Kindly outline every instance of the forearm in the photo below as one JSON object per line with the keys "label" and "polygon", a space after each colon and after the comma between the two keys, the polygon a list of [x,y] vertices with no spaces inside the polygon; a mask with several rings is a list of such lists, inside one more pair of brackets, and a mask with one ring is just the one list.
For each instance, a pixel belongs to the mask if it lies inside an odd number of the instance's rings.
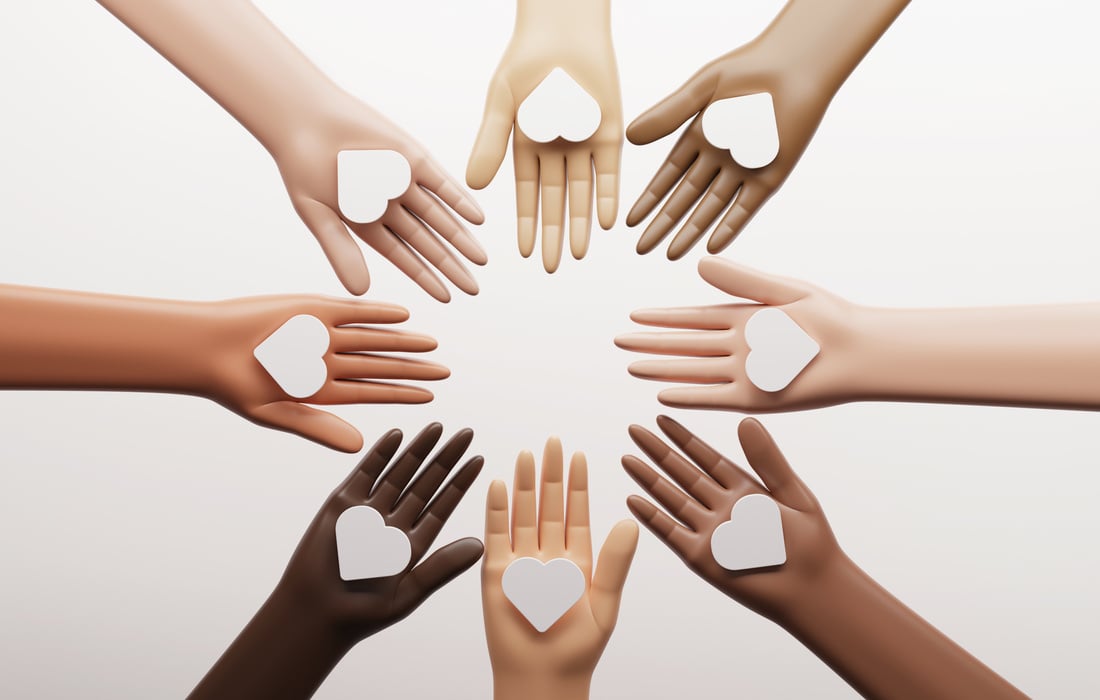
{"label": "forearm", "polygon": [[857,399],[925,401],[1063,408],[1100,409],[1100,304],[935,310],[860,309],[854,346],[857,354],[848,382]]}
{"label": "forearm", "polygon": [[213,335],[208,304],[138,298],[0,285],[0,389],[94,389],[202,393],[212,382],[208,368]]}
{"label": "forearm", "polygon": [[557,675],[547,676],[494,674],[493,691],[493,700],[588,700],[592,676],[582,673],[568,676]]}
{"label": "forearm", "polygon": [[768,43],[789,62],[797,68],[818,74],[835,92],[908,4],[910,0],[790,0],[757,41]]}
{"label": "forearm", "polygon": [[101,4],[178,68],[227,110],[270,151],[274,152],[291,137],[298,126],[319,110],[325,109],[343,96],[342,92],[313,64],[248,0],[99,0]]}
{"label": "forearm", "polygon": [[841,558],[823,577],[806,600],[797,604],[780,622],[785,628],[832,668],[863,696],[877,700],[923,700],[930,697],[945,700],[993,700],[1026,698],[1023,694],[896,599],[847,558]]}
{"label": "forearm", "polygon": [[220,700],[224,698],[262,698],[274,700],[303,700],[311,697],[331,671],[353,645],[335,635],[328,625],[318,617],[307,614],[290,599],[277,593],[271,596],[188,697],[192,700]]}

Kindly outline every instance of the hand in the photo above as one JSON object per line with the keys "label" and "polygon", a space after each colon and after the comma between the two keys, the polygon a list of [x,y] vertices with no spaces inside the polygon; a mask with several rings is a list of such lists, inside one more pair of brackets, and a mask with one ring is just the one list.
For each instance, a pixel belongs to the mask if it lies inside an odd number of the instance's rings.
{"label": "hand", "polygon": [[[482,266],[488,261],[484,249],[453,214],[452,210],[471,223],[482,224],[485,217],[474,201],[413,138],[367,105],[349,98],[340,108],[320,117],[281,150],[273,152],[294,207],[306,226],[314,234],[344,286],[353,294],[364,294],[371,282],[365,260],[349,229],[440,302],[450,301],[450,292],[431,268],[432,266],[466,294],[478,294],[478,285],[466,267],[441,239],[470,261]],[[382,218],[370,224],[352,223],[340,213],[337,198],[337,155],[341,150],[386,149],[401,153],[411,165],[413,185],[399,198],[392,201]]]}
{"label": "hand", "polygon": [[[739,602],[770,619],[780,618],[812,591],[816,581],[834,564],[846,560],[814,495],[796,475],[763,426],[753,418],[741,421],[737,432],[749,464],[763,482],[763,486],[742,469],[671,418],[660,416],[657,420],[659,427],[683,455],[646,429],[633,424],[629,430],[632,439],[671,481],[637,457],[624,455],[622,462],[626,471],[663,509],[636,495],[627,499],[631,512],[703,579]],[[722,568],[711,554],[711,537],[716,528],[729,520],[734,503],[747,494],[766,494],[775,500],[780,509],[788,561],[777,567],[735,572]]]}
{"label": "hand", "polygon": [[[660,402],[671,407],[768,412],[824,406],[849,400],[846,385],[858,370],[855,327],[863,309],[811,284],[756,271],[716,256],[701,260],[698,267],[703,279],[729,295],[757,302],[682,308],[640,310],[631,314],[632,320],[645,325],[687,330],[678,332],[638,333],[616,337],[615,344],[627,350],[654,354],[684,356],[691,359],[637,361],[629,366],[630,373],[638,378],[707,385],[699,387],[666,389],[657,394]],[[762,391],[746,377],[745,361],[749,351],[743,328],[750,317],[766,305],[780,308],[820,345],[820,352],[790,384],[778,392]]]}
{"label": "hand", "polygon": [[[432,351],[438,344],[428,336],[365,327],[361,324],[394,324],[408,319],[408,311],[396,305],[305,296],[272,296],[234,300],[215,304],[213,346],[207,354],[213,381],[207,394],[222,405],[260,425],[294,433],[337,450],[356,453],[364,443],[357,429],[336,416],[303,404],[308,403],[328,405],[370,403],[427,403],[434,397],[429,390],[376,380],[437,380],[449,377],[449,370],[441,365],[372,353]],[[319,318],[329,329],[330,345],[323,358],[328,370],[328,380],[316,394],[305,399],[295,399],[284,392],[253,355],[255,348],[289,319],[303,313]]]}
{"label": "hand", "polygon": [[[470,445],[474,433],[467,428],[453,435],[429,462],[428,457],[442,436],[442,425],[433,422],[417,435],[397,459],[393,459],[402,440],[401,430],[390,430],[377,442],[340,486],[331,494],[310,525],[292,557],[273,597],[292,600],[306,607],[354,643],[406,617],[438,589],[475,564],[481,556],[484,548],[477,538],[465,538],[444,546],[419,563],[481,470],[484,459],[477,455],[464,463],[445,486],[445,482]],[[403,573],[384,578],[345,582],[340,576],[335,537],[335,522],[346,509],[359,505],[367,505],[381,513],[387,526],[401,529],[411,541],[410,563]]]}
{"label": "hand", "polygon": [[[639,117],[627,128],[626,137],[636,145],[649,144],[672,133],[689,120],[693,120],[626,218],[628,226],[636,226],[649,215],[660,202],[666,201],[638,241],[637,252],[644,255],[657,247],[692,208],[696,207],[668,247],[668,258],[677,260],[686,254],[722,216],[706,247],[712,255],[725,249],[791,173],[814,134],[835,92],[834,84],[806,66],[785,59],[792,49],[779,41],[768,41],[767,33],[755,41],[733,51],[703,67],[685,85]],[[737,165],[727,149],[714,146],[702,135],[702,115],[711,102],[761,92],[772,94],[780,143],[777,158],[766,167],[750,169]]]}
{"label": "hand", "polygon": [[[574,454],[570,464],[568,504],[563,493],[563,455],[560,441],[551,437],[544,451],[541,484],[541,506],[536,513],[536,470],[533,454],[524,451],[516,461],[513,510],[510,525],[507,488],[502,481],[493,481],[488,494],[486,521],[486,554],[482,571],[482,587],[486,632],[498,698],[510,695],[509,688],[524,688],[524,697],[535,697],[548,686],[586,686],[615,627],[622,591],[637,544],[638,528],[632,521],[621,521],[611,531],[601,551],[595,575],[592,570],[592,550],[589,520],[587,468],[583,453]],[[581,599],[544,633],[539,633],[514,607],[502,592],[501,579],[509,564],[522,556],[546,560],[566,557],[581,569],[587,586]]]}
{"label": "hand", "polygon": [[[599,224],[605,230],[612,228],[617,217],[619,178],[623,133],[621,94],[615,56],[610,35],[607,0],[583,0],[573,13],[575,2],[520,0],[518,27],[490,84],[483,122],[467,166],[466,182],[472,189],[483,189],[493,180],[503,161],[511,132],[515,171],[519,251],[526,258],[534,252],[538,216],[541,204],[542,254],[545,271],[553,273],[561,263],[567,200],[568,206],[570,251],[576,260],[585,257],[589,243],[594,181]],[[587,140],[575,143],[560,138],[548,143],[535,142],[514,125],[519,106],[554,68],[562,68],[598,102],[603,118],[597,131]],[[563,22],[567,28],[556,31]]]}

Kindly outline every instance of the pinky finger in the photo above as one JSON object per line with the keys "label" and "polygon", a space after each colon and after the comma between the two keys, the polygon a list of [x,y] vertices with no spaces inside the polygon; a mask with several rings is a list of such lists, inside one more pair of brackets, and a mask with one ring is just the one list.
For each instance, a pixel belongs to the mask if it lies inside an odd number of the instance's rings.
{"label": "pinky finger", "polygon": [[684,387],[665,389],[658,393],[658,401],[667,406],[677,408],[712,409],[721,410],[736,410],[744,407],[734,400],[735,383],[730,383],[710,386],[688,388]]}
{"label": "pinky finger", "polygon": [[620,142],[595,145],[593,152],[593,159],[596,181],[597,214],[600,225],[605,231],[612,228],[617,217],[619,203],[620,171],[622,146]]}
{"label": "pinky finger", "polygon": [[482,224],[485,220],[484,213],[474,199],[463,187],[432,160],[426,159],[418,178],[419,183],[433,193],[462,217],[473,224]]}
{"label": "pinky finger", "polygon": [[649,501],[639,496],[633,495],[628,497],[627,504],[631,513],[657,537],[682,558],[686,558],[694,543],[693,534],[687,528],[680,524]]}

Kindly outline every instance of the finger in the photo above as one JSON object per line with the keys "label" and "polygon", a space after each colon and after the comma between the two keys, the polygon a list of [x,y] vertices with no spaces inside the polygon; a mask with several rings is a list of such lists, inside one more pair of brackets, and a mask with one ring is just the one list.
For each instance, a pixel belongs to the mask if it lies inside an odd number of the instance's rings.
{"label": "finger", "polygon": [[633,311],[630,316],[631,320],[644,325],[667,328],[701,330],[732,330],[734,313],[739,305],[711,305],[707,306],[644,309]]}
{"label": "finger", "polygon": [[258,424],[296,434],[336,450],[351,453],[357,452],[362,448],[363,440],[358,430],[348,423],[334,415],[306,405],[291,401],[277,401],[256,408],[247,416]]}
{"label": "finger", "polygon": [[442,547],[413,569],[402,579],[396,601],[398,609],[408,614],[436,591],[478,562],[484,551],[482,543],[475,538],[465,538]]}
{"label": "finger", "polygon": [[669,382],[703,384],[726,384],[734,381],[729,359],[725,358],[704,358],[702,359],[670,360],[645,360],[631,363],[627,369],[630,374],[638,378]]}
{"label": "finger", "polygon": [[709,474],[716,483],[727,489],[744,486],[745,482],[756,483],[750,475],[672,418],[660,414],[657,418],[657,422],[662,431],[697,465]]}
{"label": "finger", "polygon": [[360,227],[356,226],[355,230],[362,240],[388,260],[434,298],[444,303],[449,301],[451,297],[449,291],[424,262],[394,233],[379,223],[375,223]]}
{"label": "finger", "polygon": [[412,333],[377,329],[347,326],[330,329],[330,351],[334,353],[379,352],[405,352],[420,353],[435,350],[438,346],[438,342],[430,336]]}
{"label": "finger", "polygon": [[475,237],[433,196],[420,187],[409,188],[403,200],[409,209],[429,227],[450,243],[459,253],[477,265],[485,265],[488,260],[487,253]]}
{"label": "finger", "polygon": [[724,250],[744,228],[760,208],[772,194],[772,188],[757,184],[751,180],[744,183],[738,193],[733,205],[714,232],[708,242],[707,249],[709,253],[716,254]]}
{"label": "finger", "polygon": [[340,281],[351,294],[360,295],[366,292],[370,285],[370,278],[365,260],[359,247],[349,233],[343,221],[331,208],[315,200],[302,198],[294,201],[295,209],[306,226],[316,238]]}
{"label": "finger", "polygon": [[428,548],[464,497],[480,473],[484,465],[484,458],[476,456],[464,464],[454,476],[427,506],[410,531],[410,539],[423,548]]}
{"label": "finger", "polygon": [[632,561],[637,548],[639,532],[637,524],[629,520],[616,523],[600,551],[598,565],[592,580],[591,603],[594,618],[602,630],[609,630],[614,627],[619,610],[622,594]]}
{"label": "finger", "polygon": [[816,497],[793,470],[771,436],[757,420],[749,418],[742,421],[738,429],[738,435],[749,464],[761,478],[775,499],[788,506],[801,511],[817,511],[819,507]]}
{"label": "finger", "polygon": [[629,509],[636,519],[644,525],[656,536],[683,559],[687,560],[694,543],[694,534],[684,526],[678,523],[650,502],[639,496],[633,495],[628,497],[627,504]]}
{"label": "finger", "polygon": [[517,459],[513,489],[512,532],[512,545],[514,553],[520,556],[534,556],[538,551],[537,509],[536,502],[536,472],[534,456],[530,451],[523,451]]}
{"label": "finger", "polygon": [[[484,213],[473,197],[462,186],[431,158],[425,158],[419,164],[416,174],[417,183],[431,192],[467,221],[474,224],[482,224],[485,219]],[[494,168],[494,174],[503,159],[502,155],[501,161],[497,161]],[[506,149],[507,140],[507,133],[503,138]],[[411,190],[420,191],[420,188],[411,188]]]}
{"label": "finger", "polygon": [[705,67],[689,79],[684,85],[632,122],[626,130],[626,138],[635,145],[644,145],[664,137],[676,130],[684,123],[706,107],[713,97],[717,84],[718,73]]}
{"label": "finger", "polygon": [[575,453],[571,460],[569,476],[568,499],[566,514],[566,548],[570,559],[579,565],[587,581],[591,576],[592,552],[588,487],[588,473],[586,459],[584,453]]}
{"label": "finger", "polygon": [[395,379],[428,381],[441,380],[450,376],[450,370],[442,365],[423,361],[366,354],[342,353],[331,355],[327,359],[330,377],[335,380],[374,379]]}
{"label": "finger", "polygon": [[390,324],[403,322],[409,319],[409,311],[400,305],[383,302],[369,302],[357,299],[341,299],[325,297],[319,297],[317,305],[316,314],[327,323],[333,326],[341,326],[351,324]]}
{"label": "finger", "polygon": [[730,295],[770,305],[782,305],[794,302],[804,297],[809,291],[804,284],[798,281],[759,271],[717,256],[711,256],[700,260],[698,267],[699,272],[703,279],[713,286]]}
{"label": "finger", "polygon": [[631,455],[627,455],[622,458],[621,462],[628,475],[633,479],[665,509],[692,530],[699,531],[706,527],[708,512],[704,506],[671,483],[643,461]]}
{"label": "finger", "polygon": [[628,431],[635,444],[656,464],[678,484],[685,492],[711,510],[720,506],[724,498],[724,492],[720,484],[708,474],[689,462],[677,452],[671,448],[653,433],[638,425],[631,425]]}
{"label": "finger", "polygon": [[679,332],[637,333],[621,335],[614,340],[616,346],[629,351],[672,356],[707,357],[726,357],[733,354],[728,334],[714,331],[685,331]]}
{"label": "finger", "polygon": [[679,259],[692,249],[735,197],[741,181],[739,172],[729,169],[723,169],[715,179],[695,210],[670,244],[668,254],[671,259]]}
{"label": "finger", "polygon": [[598,144],[594,147],[592,156],[596,182],[597,217],[602,229],[609,230],[613,227],[617,217],[619,202],[620,174],[622,145],[618,140],[612,143]]}
{"label": "finger", "polygon": [[544,268],[549,274],[556,271],[560,263],[563,244],[566,181],[564,159],[559,153],[551,152],[545,156],[539,158],[539,174],[541,189],[540,197],[542,226],[542,252]]}
{"label": "finger", "polygon": [[627,216],[626,222],[629,227],[635,226],[647,217],[681,179],[700,154],[693,141],[689,142],[686,133],[677,142]]}
{"label": "finger", "polygon": [[514,162],[517,205],[518,246],[522,257],[530,257],[534,250],[536,237],[536,227],[539,203],[539,181],[540,175],[538,158],[533,150],[519,145],[514,151],[513,158]]}
{"label": "finger", "polygon": [[593,190],[591,154],[585,151],[581,153],[571,153],[566,160],[566,177],[568,184],[568,207],[570,227],[570,250],[573,257],[578,260],[584,257],[587,252],[590,240]]}
{"label": "finger", "polygon": [[637,247],[638,253],[646,253],[652,250],[664,239],[695,204],[707,189],[719,171],[717,164],[709,158],[702,157],[696,160],[665,203],[656,217],[652,220],[639,240]]}
{"label": "finger", "polygon": [[731,410],[751,408],[741,402],[736,401],[736,388],[739,384],[729,383],[698,387],[681,387],[666,389],[659,392],[657,397],[659,402],[669,407],[678,408]]}
{"label": "finger", "polygon": [[473,431],[467,428],[458,432],[445,443],[428,466],[417,475],[397,500],[392,513],[391,524],[405,530],[409,530],[419,517],[436,492],[469,447],[473,437]]}
{"label": "finger", "polygon": [[442,434],[442,426],[437,422],[428,425],[416,436],[378,481],[368,499],[367,504],[373,507],[385,516],[392,514],[397,500],[413,476],[434,448]]}
{"label": "finger", "polygon": [[509,531],[508,496],[506,483],[495,479],[490,485],[486,501],[486,526],[485,531],[486,565],[505,565],[511,558],[512,547]]}
{"label": "finger", "polygon": [[476,295],[479,290],[476,280],[451,250],[444,246],[437,236],[426,227],[422,222],[403,207],[397,207],[392,215],[387,218],[386,225],[425,260],[437,269],[448,279],[460,289],[470,295]]}
{"label": "finger", "polygon": [[474,189],[482,189],[490,183],[501,166],[507,151],[508,138],[511,133],[515,114],[515,105],[510,89],[505,81],[495,78],[489,87],[483,119],[467,166],[466,177],[467,184]]}
{"label": "finger", "polygon": [[544,449],[541,474],[541,484],[539,502],[539,551],[551,558],[562,556],[565,551],[564,492],[564,477],[563,450],[561,442],[557,437],[552,437],[547,442]]}
{"label": "finger", "polygon": [[396,453],[402,441],[402,432],[398,429],[391,429],[376,441],[361,460],[356,467],[336,491],[355,501],[362,501],[366,499],[382,471]]}
{"label": "finger", "polygon": [[421,404],[430,402],[434,397],[433,393],[426,389],[389,383],[346,379],[331,380],[320,392],[308,399],[311,403],[330,405],[371,404]]}

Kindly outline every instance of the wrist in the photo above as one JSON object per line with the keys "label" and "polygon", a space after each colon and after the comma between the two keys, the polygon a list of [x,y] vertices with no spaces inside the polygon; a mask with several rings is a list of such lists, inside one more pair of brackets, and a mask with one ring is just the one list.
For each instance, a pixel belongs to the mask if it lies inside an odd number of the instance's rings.
{"label": "wrist", "polygon": [[588,700],[591,683],[591,674],[587,672],[564,674],[547,671],[527,673],[493,673],[493,700]]}
{"label": "wrist", "polygon": [[517,0],[517,5],[515,35],[535,33],[541,36],[570,37],[583,33],[595,32],[610,36],[610,0]]}

